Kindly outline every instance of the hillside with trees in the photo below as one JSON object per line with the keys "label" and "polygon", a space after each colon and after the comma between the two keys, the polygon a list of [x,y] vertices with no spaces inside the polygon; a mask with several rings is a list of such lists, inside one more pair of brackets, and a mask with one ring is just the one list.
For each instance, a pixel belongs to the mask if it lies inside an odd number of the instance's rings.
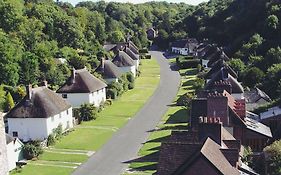
{"label": "hillside with trees", "polygon": [[[69,3],[64,3],[59,1],[47,0],[0,0],[0,70],[1,70],[0,81],[1,86],[0,91],[1,96],[0,105],[2,109],[10,109],[6,106],[8,98],[11,102],[11,97],[7,98],[9,92],[16,104],[24,95],[24,86],[28,84],[36,85],[46,79],[50,85],[54,90],[62,84],[70,74],[70,69],[73,67],[77,69],[87,67],[88,70],[93,71],[99,64],[99,59],[106,54],[101,46],[106,43],[124,42],[129,35],[134,43],[141,48],[148,47],[149,43],[146,34],[146,28],[156,26],[160,28],[165,28],[165,36],[173,30],[174,24],[178,21],[182,21],[186,10],[190,7],[185,4],[171,4],[163,2],[158,3],[154,2],[137,5],[128,3],[124,4],[119,3],[91,2],[80,2],[75,8]],[[64,59],[66,63],[62,63],[61,59]]]}
{"label": "hillside with trees", "polygon": [[[170,42],[187,37],[194,37],[202,41],[207,40],[211,43],[217,43],[232,59],[229,64],[239,73],[240,80],[245,87],[258,87],[267,92],[273,99],[278,100],[281,94],[281,80],[281,47],[281,36],[280,31],[281,5],[279,0],[214,0],[194,6],[182,3],[152,2],[140,4],[105,2],[94,2],[88,1],[78,3],[74,8],[70,3],[48,0],[0,0],[0,67],[1,71],[0,80],[1,87],[0,92],[2,98],[6,98],[7,92],[10,92],[16,103],[23,94],[23,88],[18,86],[29,84],[36,84],[46,79],[54,90],[69,76],[71,67],[80,68],[86,67],[92,71],[98,66],[100,58],[106,54],[102,48],[102,44],[122,42],[129,36],[134,43],[141,48],[149,47],[152,41],[147,40],[146,29],[152,26],[158,30],[158,37],[152,42],[163,49],[167,49]],[[61,63],[60,58],[66,59],[66,64]],[[5,100],[0,100],[3,109]]]}

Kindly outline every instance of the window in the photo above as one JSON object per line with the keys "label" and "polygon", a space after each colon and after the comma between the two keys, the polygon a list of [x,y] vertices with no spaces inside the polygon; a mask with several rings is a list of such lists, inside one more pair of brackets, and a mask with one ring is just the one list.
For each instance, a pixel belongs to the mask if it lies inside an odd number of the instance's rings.
{"label": "window", "polygon": [[69,113],[68,108],[66,111],[67,116]]}
{"label": "window", "polygon": [[18,137],[18,132],[14,131],[15,132],[12,132],[13,137]]}
{"label": "window", "polygon": [[64,98],[67,98],[67,94],[62,94],[63,99]]}

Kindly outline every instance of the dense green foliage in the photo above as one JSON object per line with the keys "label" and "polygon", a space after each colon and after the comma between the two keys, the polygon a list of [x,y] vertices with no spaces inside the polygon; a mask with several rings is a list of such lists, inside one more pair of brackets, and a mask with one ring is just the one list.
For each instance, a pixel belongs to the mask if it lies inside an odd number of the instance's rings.
{"label": "dense green foliage", "polygon": [[[281,73],[278,68],[281,61],[281,51],[279,47],[281,43],[280,25],[281,11],[281,6],[278,1],[270,0],[211,0],[196,6],[192,6],[182,3],[153,2],[140,4],[127,3],[123,4],[114,2],[107,3],[103,1],[97,2],[79,2],[75,8],[70,3],[56,2],[49,0],[0,0],[0,67],[1,71],[0,84],[15,86],[22,84],[36,84],[45,79],[49,82],[50,86],[55,89],[64,82],[69,75],[71,67],[80,68],[86,67],[92,71],[98,66],[100,56],[105,53],[101,46],[106,42],[123,42],[129,37],[140,48],[148,47],[150,43],[147,39],[145,30],[153,25],[158,31],[158,36],[153,42],[161,48],[167,48],[171,41],[188,37],[195,37],[201,41],[205,39],[212,43],[216,43],[224,48],[229,57],[234,58],[230,63],[239,75],[239,80],[246,86],[252,87],[257,86],[268,93],[273,98],[280,98],[281,92],[276,90],[281,87],[280,83]],[[58,58],[66,58],[66,64],[62,64]],[[113,97],[118,93],[110,90]],[[195,68],[198,63],[194,63]]]}
{"label": "dense green foliage", "polygon": [[[103,1],[97,2],[80,2],[75,8],[69,3],[64,3],[59,1],[45,0],[0,0],[0,84],[2,84],[14,87],[23,84],[38,84],[43,80],[47,80],[51,88],[55,89],[63,83],[69,75],[72,67],[77,69],[86,67],[92,71],[98,66],[99,62],[100,53],[104,53],[102,46],[105,42],[124,42],[129,36],[134,43],[141,48],[148,47],[149,43],[146,34],[146,29],[152,26],[163,29],[167,33],[172,32],[175,24],[180,23],[185,16],[186,9],[191,7],[185,4],[171,4],[163,2],[155,2],[136,5],[128,3],[124,4],[112,2],[108,3]],[[184,37],[186,34],[180,29],[176,31],[184,36],[174,34],[174,38]],[[59,58],[66,59],[66,64],[63,64]],[[129,88],[133,88],[133,83],[129,83]],[[14,94],[11,94],[15,100]]]}
{"label": "dense green foliage", "polygon": [[24,144],[23,149],[24,158],[29,159],[31,159],[37,157],[41,154],[43,153],[43,149],[40,143],[42,142],[39,141],[32,141],[26,144]]}
{"label": "dense green foliage", "polygon": [[266,173],[273,175],[277,175],[281,173],[281,141],[279,140],[280,141],[275,141],[275,142],[268,146],[264,149],[265,157],[266,164],[268,172]]}
{"label": "dense green foliage", "polygon": [[89,104],[85,103],[84,105],[83,103],[79,109],[80,117],[79,121],[88,121],[96,119],[98,116],[98,109],[93,105],[95,104]]}

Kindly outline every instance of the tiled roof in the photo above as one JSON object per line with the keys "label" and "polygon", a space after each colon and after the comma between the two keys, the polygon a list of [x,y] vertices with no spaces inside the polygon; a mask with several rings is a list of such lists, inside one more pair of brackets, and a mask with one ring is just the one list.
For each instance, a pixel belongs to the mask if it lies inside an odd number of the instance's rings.
{"label": "tiled roof", "polygon": [[223,69],[221,69],[221,70],[214,74],[214,75],[210,81],[206,84],[205,89],[208,90],[212,90],[213,88],[213,86],[216,81],[220,81],[221,80],[230,82],[232,90],[232,93],[243,93],[244,91],[243,87],[242,86],[237,80],[238,79],[234,78],[231,74],[229,74],[227,70]]}
{"label": "tiled roof", "polygon": [[209,58],[209,61],[207,65],[208,67],[212,67],[217,61],[222,60],[226,61],[230,60],[228,56],[226,55],[224,51],[220,49],[219,51],[218,51],[214,54],[211,55],[213,56]]}
{"label": "tiled roof", "polygon": [[271,131],[269,127],[253,119],[247,117],[246,116],[244,120],[247,128],[248,129],[249,129],[255,132],[263,135],[270,138],[272,137],[272,135]]}
{"label": "tiled roof", "polygon": [[[239,175],[239,173],[238,169],[234,168],[226,158],[222,152],[221,150],[221,146],[219,145],[211,139],[209,138],[208,137],[202,146],[199,152],[199,154],[194,153],[192,156],[193,157],[188,157],[185,162],[181,165],[173,175],[179,175],[181,174],[190,168],[194,161],[195,159],[196,161],[195,157],[197,157],[201,155],[217,170],[222,174],[225,175]],[[208,172],[205,172],[205,174],[208,174]],[[203,171],[205,170],[201,170],[201,172]]]}
{"label": "tiled roof", "polygon": [[226,72],[227,72],[235,78],[239,78],[238,77],[235,71],[223,60],[219,60],[208,72],[205,77],[208,79],[211,79],[213,75],[214,75],[219,71],[222,69],[226,70]]}
{"label": "tiled roof", "polygon": [[105,88],[107,86],[104,82],[93,76],[90,72],[85,69],[82,69],[78,70],[73,70],[74,72],[74,76],[72,72],[72,76],[70,77],[69,78],[64,85],[57,90],[58,93],[87,93],[94,92],[101,89]]}
{"label": "tiled roof", "polygon": [[258,88],[254,88],[253,90],[245,92],[244,95],[246,99],[246,102],[249,103],[255,103],[262,98],[263,99],[268,102],[271,102],[272,101],[270,97],[263,91]]}
{"label": "tiled roof", "polygon": [[7,118],[47,118],[53,116],[62,112],[70,108],[71,106],[68,102],[64,100],[61,96],[52,91],[46,87],[39,87],[31,89],[31,98],[28,97],[28,95],[23,98],[16,106],[9,111],[6,115]]}

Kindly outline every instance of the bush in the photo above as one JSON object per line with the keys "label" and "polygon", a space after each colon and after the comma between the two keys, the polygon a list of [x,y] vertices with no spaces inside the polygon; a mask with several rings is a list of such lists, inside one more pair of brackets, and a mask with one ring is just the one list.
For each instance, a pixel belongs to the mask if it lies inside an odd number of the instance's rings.
{"label": "bush", "polygon": [[194,94],[188,93],[186,93],[184,94],[178,98],[177,103],[178,106],[189,106],[191,102],[194,97]]}
{"label": "bush", "polygon": [[205,82],[204,79],[198,78],[197,78],[194,83],[193,86],[193,87],[197,93],[200,89],[201,91],[204,87]]}
{"label": "bush", "polygon": [[29,160],[33,158],[37,157],[41,154],[43,153],[43,149],[40,143],[40,141],[33,141],[31,142],[30,142],[26,144],[23,146],[23,150],[24,158],[28,159]]}
{"label": "bush", "polygon": [[130,83],[134,82],[135,79],[132,73],[128,73],[126,74],[126,78]]}
{"label": "bush", "polygon": [[111,99],[107,99],[104,104],[105,108],[107,106],[113,105],[111,104],[113,103]]}
{"label": "bush", "polygon": [[135,85],[134,83],[129,83],[128,85],[128,89],[133,89]]}
{"label": "bush", "polygon": [[148,53],[148,49],[146,48],[142,48],[144,49],[140,49],[139,52],[140,54],[144,54]]}
{"label": "bush", "polygon": [[176,58],[177,65],[181,68],[183,69],[190,68],[197,68],[198,64],[202,64],[201,63],[200,59],[193,59],[193,57],[186,57],[180,56]]}
{"label": "bush", "polygon": [[109,88],[111,89],[107,89],[106,95],[107,97],[107,99],[116,99],[118,97],[117,92],[117,90],[113,88]]}
{"label": "bush", "polygon": [[61,139],[63,132],[62,126],[60,123],[57,128],[53,129],[53,132],[54,136],[57,140]]}
{"label": "bush", "polygon": [[47,146],[49,146],[54,145],[56,141],[54,135],[52,134],[50,134],[47,139]]}
{"label": "bush", "polygon": [[97,116],[97,111],[98,111],[96,107],[92,104],[82,104],[79,110],[80,112],[80,120],[83,121],[89,121],[97,118],[98,114]]}
{"label": "bush", "polygon": [[281,169],[280,170],[281,164],[281,140],[279,140],[272,143],[272,144],[264,148],[265,159],[267,167],[268,172],[267,173],[271,175],[280,175]]}

